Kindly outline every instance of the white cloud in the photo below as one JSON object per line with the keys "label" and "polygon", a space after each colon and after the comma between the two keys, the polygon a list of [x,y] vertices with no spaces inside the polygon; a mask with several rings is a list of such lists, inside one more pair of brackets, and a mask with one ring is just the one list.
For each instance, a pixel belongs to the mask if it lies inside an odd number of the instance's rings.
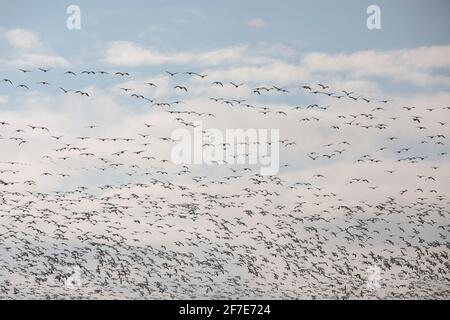
{"label": "white cloud", "polygon": [[347,54],[330,54],[318,52],[304,54],[298,63],[288,61],[284,58],[291,58],[296,55],[291,48],[281,45],[262,45],[251,47],[245,45],[219,48],[213,50],[184,52],[178,51],[163,52],[153,48],[146,48],[131,42],[113,42],[107,49],[104,61],[109,64],[117,66],[137,66],[179,64],[194,65],[193,68],[208,67],[204,72],[215,78],[221,78],[226,80],[247,81],[257,78],[261,81],[267,81],[280,84],[292,84],[307,81],[313,78],[321,79],[323,74],[331,81],[340,82],[339,78],[347,81],[372,82],[373,77],[385,78],[398,82],[405,82],[419,86],[436,85],[450,86],[450,77],[444,74],[434,72],[438,69],[447,71],[450,67],[450,62],[447,57],[450,56],[450,46],[438,46],[386,51],[360,51]]}
{"label": "white cloud", "polygon": [[6,30],[2,31],[1,34],[8,42],[10,44],[16,48],[21,49],[32,49],[40,46],[40,42],[39,38],[36,33],[32,32],[33,31],[18,28],[14,29]]}
{"label": "white cloud", "polygon": [[264,20],[260,19],[253,19],[248,21],[247,20],[247,25],[253,28],[262,28],[266,26],[266,22]]}

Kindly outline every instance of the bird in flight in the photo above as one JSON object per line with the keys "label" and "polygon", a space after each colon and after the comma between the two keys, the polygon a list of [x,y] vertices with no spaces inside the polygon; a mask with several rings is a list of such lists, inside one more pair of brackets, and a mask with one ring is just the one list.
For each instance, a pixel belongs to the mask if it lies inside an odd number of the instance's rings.
{"label": "bird in flight", "polygon": [[62,87],[59,88],[65,93],[65,94],[71,91],[73,90],[71,89],[65,89]]}
{"label": "bird in flight", "polygon": [[24,73],[31,73],[32,71],[31,70],[21,69],[19,68],[18,70]]}
{"label": "bird in flight", "polygon": [[242,83],[237,84],[233,82],[231,82],[229,83],[235,87],[236,88],[240,88],[238,87],[245,85]]}

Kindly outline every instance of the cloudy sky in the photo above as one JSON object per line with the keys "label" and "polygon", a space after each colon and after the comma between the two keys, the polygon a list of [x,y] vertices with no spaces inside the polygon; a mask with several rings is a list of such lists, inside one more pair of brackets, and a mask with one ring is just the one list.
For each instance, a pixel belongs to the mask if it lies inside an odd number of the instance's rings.
{"label": "cloudy sky", "polygon": [[[203,176],[212,193],[228,194],[252,185],[241,166],[230,166],[247,180],[235,183],[227,177],[232,173],[228,165],[189,166],[190,175],[179,174],[181,167],[169,162],[173,144],[163,140],[181,126],[178,116],[188,123],[201,120],[205,129],[278,129],[283,143],[280,150],[280,173],[270,179],[281,179],[283,188],[269,184],[267,190],[281,193],[275,204],[292,209],[303,196],[305,212],[329,214],[338,204],[352,206],[363,201],[375,203],[395,194],[402,205],[417,200],[419,187],[429,199],[450,194],[450,175],[448,139],[450,109],[450,2],[444,1],[266,1],[39,1],[39,7],[33,2],[0,0],[0,78],[11,80],[0,82],[0,125],[0,158],[0,181],[10,182],[9,191],[55,192],[85,186],[96,196],[109,195],[98,186],[148,182],[149,178],[181,184],[194,189],[200,186],[192,177]],[[369,30],[366,25],[368,5],[377,4],[381,10],[381,30]],[[66,25],[69,5],[78,5],[81,11],[81,29],[71,31]],[[167,192],[162,182],[152,192],[176,202],[184,199],[180,192]],[[317,198],[313,191],[303,189],[305,182],[340,199]],[[131,93],[140,94],[157,103],[184,101],[167,108],[131,97]],[[210,97],[244,101],[231,107],[214,101]],[[245,200],[247,207],[260,206],[263,198]],[[435,225],[423,230],[424,236],[434,240]],[[179,235],[169,233],[166,239],[158,242],[170,245]],[[110,74],[85,75],[82,70],[104,70]],[[322,89],[317,84],[326,84],[329,95],[309,92]],[[100,204],[90,201],[83,208],[95,211]],[[62,150],[65,144],[83,149],[77,152]],[[194,114],[170,114],[168,110],[198,112]],[[131,223],[137,204],[130,212],[130,234],[135,226]],[[204,78],[181,73],[189,71],[208,76]],[[286,284],[285,290],[295,293],[296,285]],[[113,142],[101,142],[102,138],[121,138]],[[222,208],[215,211],[224,217],[229,213]],[[116,71],[127,72],[129,76],[115,76]],[[89,97],[77,95],[76,90],[89,93]],[[263,218],[266,224],[275,223],[276,219]],[[165,71],[181,72],[172,78]],[[272,88],[270,92],[260,91],[258,87]],[[349,98],[343,91],[351,92],[356,100]],[[354,182],[366,178],[369,185]],[[176,89],[177,85],[186,87],[188,92]],[[65,95],[60,87],[73,90]],[[141,235],[141,241],[155,242]],[[243,85],[236,89],[230,82]],[[410,191],[398,196],[404,188]],[[442,204],[448,211],[448,200]],[[33,71],[25,74],[17,69]],[[51,69],[43,73],[38,68]]]}

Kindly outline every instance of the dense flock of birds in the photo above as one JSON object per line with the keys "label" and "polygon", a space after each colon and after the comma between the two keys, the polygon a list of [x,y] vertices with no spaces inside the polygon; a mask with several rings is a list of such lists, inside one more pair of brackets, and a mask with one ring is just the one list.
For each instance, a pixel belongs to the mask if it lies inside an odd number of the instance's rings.
{"label": "dense flock of birds", "polygon": [[[162,96],[146,96],[136,88],[118,85],[119,92],[130,99],[136,99],[168,117],[170,123],[192,130],[196,120],[213,121],[219,111],[248,112],[253,119],[272,117],[281,123],[296,122],[298,127],[298,139],[280,137],[281,151],[295,153],[294,161],[282,161],[280,175],[262,176],[255,166],[230,164],[224,160],[206,168],[192,165],[176,166],[153,145],[159,144],[170,147],[175,143],[169,132],[164,136],[153,134],[167,125],[144,118],[132,128],[136,134],[108,136],[102,134],[105,124],[82,123],[79,136],[56,131],[51,126],[26,119],[27,126],[0,117],[0,150],[13,147],[14,153],[0,153],[0,297],[8,299],[115,298],[145,299],[252,298],[306,299],[391,298],[450,298],[449,229],[448,119],[450,112],[449,106],[398,106],[390,99],[368,97],[349,90],[324,84],[301,84],[293,88],[271,85],[254,86],[234,81],[222,81],[198,72],[166,72],[171,90],[183,98],[174,101]],[[75,95],[81,104],[96,93],[51,81],[52,74],[101,82],[104,77],[122,80],[134,78],[129,72],[51,70],[40,68],[15,70],[14,77],[4,76],[0,83],[0,93],[9,94],[46,87],[50,94]],[[232,96],[209,96],[204,98],[211,106],[210,111],[199,111],[187,101],[192,88],[197,83],[220,89],[248,90],[253,102]],[[374,170],[379,180],[366,176],[354,176],[352,169],[342,173],[339,183],[333,183],[321,168],[338,161],[344,157],[354,166]],[[306,151],[301,148],[302,131],[313,126],[332,136],[333,141]],[[350,128],[362,136],[378,135],[382,145],[371,145],[372,152],[351,158],[359,152],[353,139],[340,137]],[[272,109],[258,99],[288,96],[293,92],[318,102]],[[21,155],[25,149],[43,141],[47,148],[35,148],[36,161]],[[405,171],[415,179],[416,184],[405,184],[392,191],[389,186],[399,184]],[[296,166],[300,163],[314,174],[308,177],[297,175]],[[48,185],[69,185],[72,179],[87,184],[53,190]],[[360,112],[344,112],[347,103],[360,103]],[[379,268],[376,287],[367,272]],[[30,74],[37,75],[44,80],[31,82]],[[146,82],[148,88],[158,88],[158,82]],[[415,140],[403,133],[406,129],[414,132]],[[330,113],[337,103],[340,107],[338,114]],[[328,115],[333,118],[331,126],[323,119]],[[210,141],[202,148],[215,147]],[[234,147],[222,142],[223,149]],[[437,112],[440,120],[431,120]]]}

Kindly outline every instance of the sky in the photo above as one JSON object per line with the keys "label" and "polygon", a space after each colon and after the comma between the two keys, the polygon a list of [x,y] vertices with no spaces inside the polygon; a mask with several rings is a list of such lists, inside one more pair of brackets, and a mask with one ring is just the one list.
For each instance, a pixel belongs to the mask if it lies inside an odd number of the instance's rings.
{"label": "sky", "polygon": [[[275,43],[291,46],[300,53],[315,51],[324,51],[330,53],[347,53],[359,50],[378,50],[401,49],[423,46],[448,44],[449,17],[450,5],[447,1],[379,1],[375,3],[368,1],[285,1],[281,4],[275,4],[271,1],[231,1],[226,3],[218,1],[193,1],[188,4],[182,1],[77,1],[40,1],[39,11],[28,1],[2,1],[0,17],[3,27],[8,29],[19,28],[30,29],[40,34],[43,44],[62,55],[76,59],[85,54],[96,53],[98,48],[112,41],[133,41],[145,46],[156,46],[162,50],[205,50],[244,44],[253,46],[265,43]],[[82,30],[76,32],[65,29],[66,9],[71,4],[79,5],[82,11]],[[374,33],[366,28],[366,8],[372,4],[378,4],[382,11],[382,28]],[[260,22],[252,25],[251,21]]]}
{"label": "sky", "polygon": [[[432,5],[422,1],[380,1],[376,3],[381,9],[382,29],[370,31],[366,26],[366,8],[373,3],[369,1],[283,1],[282,5],[267,1],[224,2],[216,1],[193,1],[188,4],[182,1],[134,1],[130,3],[123,1],[82,1],[76,2],[43,0],[37,11],[30,1],[1,1],[0,21],[4,34],[7,30],[20,29],[32,31],[37,40],[22,51],[7,41],[0,42],[0,51],[7,60],[26,52],[57,59],[48,61],[49,65],[74,65],[107,66],[109,61],[105,56],[114,43],[127,42],[141,48],[152,49],[162,55],[170,53],[196,53],[244,46],[255,49],[271,51],[286,61],[295,63],[308,53],[323,52],[330,54],[350,54],[354,52],[375,50],[381,51],[410,49],[425,46],[448,45],[450,24],[448,17],[450,6],[447,1],[432,1]],[[72,4],[79,5],[82,15],[81,31],[66,29],[67,7]],[[146,70],[163,71],[163,66],[157,63],[144,63]],[[396,83],[396,89],[401,89],[402,83]],[[176,59],[167,62],[177,64]],[[446,74],[449,70],[439,70]],[[24,60],[22,64],[32,63]]]}
{"label": "sky", "polygon": [[[189,196],[201,202],[202,182],[209,184],[211,193],[230,195],[246,187],[255,188],[254,182],[240,166],[216,165],[189,165],[190,174],[180,173],[181,167],[169,161],[173,143],[162,140],[187,123],[201,120],[205,129],[278,129],[284,142],[280,150],[280,171],[267,181],[267,190],[280,193],[269,205],[265,197],[242,199],[244,207],[254,209],[263,206],[278,216],[277,205],[293,211],[301,200],[304,212],[330,217],[337,208],[367,204],[371,208],[394,195],[402,209],[417,201],[419,194],[442,206],[433,218],[436,223],[424,226],[421,235],[430,241],[437,239],[448,219],[437,214],[449,209],[450,169],[448,154],[450,99],[450,2],[444,1],[237,1],[48,1],[0,0],[0,78],[12,81],[0,83],[0,181],[13,182],[6,191],[55,193],[85,186],[96,201],[84,201],[72,212],[96,210],[102,205],[102,198],[117,193],[134,193],[145,198],[149,193],[134,186],[125,191],[123,185],[156,181],[150,196],[162,196],[175,203],[186,201],[184,190],[167,191],[167,182],[184,185],[199,193]],[[174,241],[183,239],[172,229],[166,237],[148,239],[134,221],[136,217],[146,219],[140,206],[131,200],[118,198],[118,205],[130,206],[129,216],[119,221],[129,229],[123,234],[130,240],[132,232],[145,244],[173,246]],[[374,250],[386,249],[385,238],[398,237],[401,231],[384,231],[389,224],[409,222],[397,217],[387,217],[386,225],[376,225],[381,237],[373,240]],[[304,296],[295,277],[289,275],[279,296],[263,285],[263,297]],[[81,30],[68,30],[66,8],[75,4],[81,9]],[[381,30],[368,30],[366,23],[369,5],[378,5],[381,11]],[[269,217],[245,217],[250,225],[260,220],[275,229],[280,218],[274,214]],[[197,228],[209,236],[210,221],[189,221],[182,227]],[[238,210],[215,208],[219,218],[240,217]],[[213,101],[211,97],[237,100],[232,107]],[[130,141],[100,142],[99,138],[130,138]],[[253,279],[234,264],[228,267],[248,279]],[[345,217],[337,217],[336,226],[349,226]],[[101,233],[98,226],[84,225],[87,231]],[[238,245],[252,240],[243,236],[233,240]],[[8,212],[15,204],[3,202],[2,212]],[[130,97],[131,93],[141,94],[154,102]],[[234,173],[241,175],[243,180],[235,181],[228,176]],[[83,148],[80,152],[64,150],[64,146]],[[172,102],[167,109],[154,104],[162,102]],[[75,231],[68,239],[75,243],[79,235]],[[96,75],[81,74],[82,70],[96,70]],[[327,86],[324,93],[311,93],[321,90],[319,84]],[[191,70],[205,77],[183,74]],[[163,203],[164,210],[171,212],[172,206]],[[195,114],[170,114],[171,110]],[[363,177],[371,182],[367,185],[359,183]],[[75,90],[86,92],[90,96],[80,96]],[[180,73],[172,78],[166,70]],[[127,72],[129,76],[116,75],[116,71]],[[221,240],[215,239],[212,244],[222,246]],[[281,178],[282,185],[270,184]],[[230,82],[243,85],[236,89]],[[24,74],[18,68],[33,71]],[[101,76],[99,69],[110,73]],[[70,69],[78,75],[66,74]],[[44,73],[37,68],[51,69]],[[266,92],[258,87],[272,88]],[[64,95],[61,87],[70,91]],[[366,208],[369,215],[375,210]]]}

